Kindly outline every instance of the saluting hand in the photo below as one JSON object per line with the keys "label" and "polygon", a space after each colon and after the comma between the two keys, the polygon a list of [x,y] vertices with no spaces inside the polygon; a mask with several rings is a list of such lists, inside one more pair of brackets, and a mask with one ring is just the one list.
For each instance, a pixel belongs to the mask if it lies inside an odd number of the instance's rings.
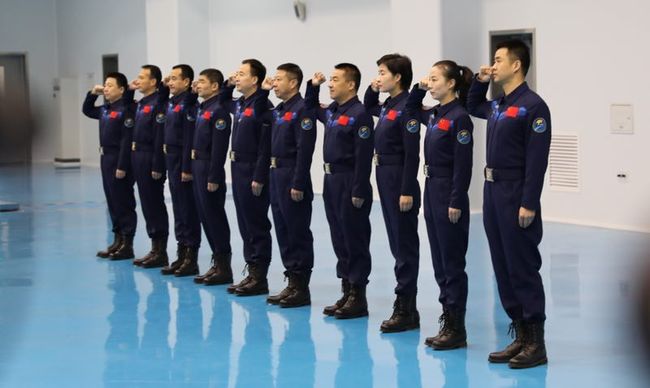
{"label": "saluting hand", "polygon": [[129,84],[129,90],[137,90],[139,86],[139,82],[136,78],[135,80],[132,80]]}
{"label": "saluting hand", "polygon": [[191,85],[191,89],[192,93],[197,94],[198,92],[198,88],[197,90],[198,84],[198,80],[194,80]]}
{"label": "saluting hand", "polygon": [[117,179],[121,179],[125,178],[126,174],[126,171],[124,170],[117,169],[115,175],[115,176]]}
{"label": "saluting hand", "polygon": [[236,77],[237,73],[236,72],[232,72],[229,76],[226,83],[227,83],[228,86],[233,86],[235,85]]}
{"label": "saluting hand", "polygon": [[380,79],[377,78],[373,79],[370,86],[373,91],[373,92],[377,93],[380,91],[379,84],[379,80]]}
{"label": "saluting hand", "polygon": [[534,210],[530,210],[523,207],[520,207],[519,212],[519,226],[524,229],[529,227],[532,223],[534,220],[536,213]]}
{"label": "saluting hand", "polygon": [[168,86],[168,85],[170,81],[171,77],[172,76],[168,75],[163,78],[162,83],[164,86]]}
{"label": "saluting hand", "polygon": [[429,81],[428,77],[425,77],[420,80],[418,85],[420,89],[425,90],[429,90]]}
{"label": "saluting hand", "polygon": [[454,224],[458,223],[459,220],[463,212],[459,209],[449,207],[448,210],[448,216],[451,223]]}
{"label": "saluting hand", "polygon": [[103,94],[104,86],[102,85],[95,85],[91,90],[91,94],[96,95],[101,95]]}
{"label": "saluting hand", "polygon": [[481,66],[479,72],[477,76],[477,80],[481,82],[488,82],[491,80],[493,73],[494,69],[490,66],[484,65],[485,66]]}
{"label": "saluting hand", "polygon": [[325,82],[327,80],[326,79],[325,75],[321,72],[316,72],[313,77],[312,80],[312,85],[315,86],[319,86]]}
{"label": "saluting hand", "polygon": [[262,85],[262,89],[265,90],[269,90],[273,89],[273,79],[269,77],[266,77],[263,82]]}

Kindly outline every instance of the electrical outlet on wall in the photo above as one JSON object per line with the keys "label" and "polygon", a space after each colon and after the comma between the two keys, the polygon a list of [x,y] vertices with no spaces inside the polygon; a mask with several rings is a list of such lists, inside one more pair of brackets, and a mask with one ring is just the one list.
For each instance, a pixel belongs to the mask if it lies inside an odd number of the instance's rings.
{"label": "electrical outlet on wall", "polygon": [[612,104],[610,107],[610,132],[613,134],[634,134],[633,110],[633,106],[630,104]]}

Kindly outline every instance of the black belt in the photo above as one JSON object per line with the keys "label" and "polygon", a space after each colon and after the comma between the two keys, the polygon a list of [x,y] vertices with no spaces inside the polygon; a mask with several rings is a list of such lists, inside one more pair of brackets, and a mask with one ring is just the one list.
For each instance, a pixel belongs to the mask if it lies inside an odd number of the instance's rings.
{"label": "black belt", "polygon": [[182,149],[182,147],[178,145],[163,144],[163,152],[166,154],[174,154],[181,153]]}
{"label": "black belt", "polygon": [[100,155],[108,154],[109,153],[118,153],[120,149],[120,147],[116,146],[101,146],[100,145],[99,150]]}
{"label": "black belt", "polygon": [[211,156],[210,152],[193,149],[191,151],[191,159],[194,160],[210,160]]}
{"label": "black belt", "polygon": [[423,169],[425,177],[429,178],[434,177],[452,177],[453,175],[453,168],[447,167],[438,167],[434,166],[424,165]]}
{"label": "black belt", "polygon": [[143,151],[148,152],[152,152],[154,149],[153,145],[151,144],[132,142],[131,145],[131,151],[136,152]]}
{"label": "black belt", "polygon": [[230,151],[229,156],[230,160],[233,162],[253,163],[257,162],[257,158],[258,158],[257,154],[251,153],[245,153],[234,151]]}
{"label": "black belt", "polygon": [[296,162],[295,158],[289,158],[271,157],[270,162],[270,168],[286,168],[295,167],[296,163]]}
{"label": "black belt", "polygon": [[520,180],[524,178],[524,171],[521,169],[496,169],[485,167],[484,172],[484,176],[487,182],[493,182],[505,180]]}
{"label": "black belt", "polygon": [[346,172],[350,172],[354,170],[354,165],[344,164],[325,163],[324,162],[323,167],[325,174],[334,174]]}
{"label": "black belt", "polygon": [[404,154],[376,154],[376,152],[373,156],[373,162],[375,166],[390,165],[400,165],[404,164]]}

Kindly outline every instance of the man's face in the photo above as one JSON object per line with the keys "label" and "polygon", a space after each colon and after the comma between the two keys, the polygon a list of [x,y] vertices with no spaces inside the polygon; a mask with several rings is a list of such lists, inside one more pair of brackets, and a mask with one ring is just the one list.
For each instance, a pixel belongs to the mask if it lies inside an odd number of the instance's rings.
{"label": "man's face", "polygon": [[512,79],[516,71],[517,70],[521,71],[521,61],[514,59],[509,53],[508,48],[501,48],[496,51],[494,57],[494,63],[492,67],[493,74],[492,78],[495,83],[502,84],[507,82]]}
{"label": "man's face", "polygon": [[242,64],[239,68],[236,74],[235,83],[237,91],[243,94],[246,94],[255,89],[257,85],[257,77],[252,76],[251,72],[251,68],[249,64]]}
{"label": "man's face", "polygon": [[106,100],[110,102],[116,101],[122,97],[124,91],[124,87],[119,87],[115,78],[110,77],[105,80],[103,93]]}
{"label": "man's face", "polygon": [[330,98],[336,100],[343,96],[347,96],[349,93],[354,92],[354,82],[347,79],[345,70],[339,69],[334,69],[329,80],[329,84]]}
{"label": "man's face", "polygon": [[176,68],[171,70],[168,86],[170,90],[171,94],[176,95],[181,93],[185,91],[189,86],[190,82],[188,78],[182,78],[182,72],[180,68]]}
{"label": "man's face", "polygon": [[295,92],[297,80],[293,75],[283,70],[278,70],[273,80],[273,89],[277,97],[282,100],[285,100],[291,97],[291,95]]}
{"label": "man's face", "polygon": [[213,83],[204,75],[200,75],[197,81],[196,86],[197,92],[199,97],[206,99],[211,97],[218,91],[219,87],[218,83]]}
{"label": "man's face", "polygon": [[141,69],[138,75],[137,80],[137,86],[139,91],[144,94],[147,94],[156,89],[156,80],[151,77],[150,69]]}

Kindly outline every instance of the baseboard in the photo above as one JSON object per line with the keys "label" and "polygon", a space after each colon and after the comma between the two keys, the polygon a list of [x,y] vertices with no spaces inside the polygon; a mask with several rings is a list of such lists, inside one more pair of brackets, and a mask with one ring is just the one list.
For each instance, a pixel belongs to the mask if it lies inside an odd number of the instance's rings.
{"label": "baseboard", "polygon": [[54,160],[54,167],[58,169],[77,169],[81,167],[81,163],[79,158],[63,158],[55,157]]}

